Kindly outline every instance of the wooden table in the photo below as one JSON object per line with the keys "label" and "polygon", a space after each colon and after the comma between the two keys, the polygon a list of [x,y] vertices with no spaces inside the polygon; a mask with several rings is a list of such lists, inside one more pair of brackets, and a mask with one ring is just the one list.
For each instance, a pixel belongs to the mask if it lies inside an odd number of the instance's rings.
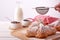
{"label": "wooden table", "polygon": [[56,40],[60,39],[60,32],[56,32],[56,34],[43,39],[33,38],[29,38],[25,36],[26,30],[28,28],[23,28],[21,29],[15,30],[11,32],[11,36],[12,35],[22,40]]}

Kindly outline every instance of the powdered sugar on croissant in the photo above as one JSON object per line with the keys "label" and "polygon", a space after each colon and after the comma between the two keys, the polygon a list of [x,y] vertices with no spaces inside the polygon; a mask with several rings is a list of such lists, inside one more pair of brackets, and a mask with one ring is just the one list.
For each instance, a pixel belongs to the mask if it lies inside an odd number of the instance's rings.
{"label": "powdered sugar on croissant", "polygon": [[30,36],[35,36],[37,32],[38,28],[39,27],[35,26],[33,27],[29,27],[27,31],[27,34],[25,35]]}
{"label": "powdered sugar on croissant", "polygon": [[36,23],[32,23],[29,27],[27,31],[27,34],[25,34],[29,37],[33,37],[32,36],[40,38],[43,38],[48,37],[48,36],[56,33],[55,28],[54,30],[51,26],[50,28],[47,24],[46,26],[42,23],[38,23],[34,22]]}
{"label": "powdered sugar on croissant", "polygon": [[39,24],[39,28],[37,32],[36,37],[40,38],[44,38],[48,36],[46,32],[47,28],[46,30],[46,26],[45,28],[43,24]]}
{"label": "powdered sugar on croissant", "polygon": [[48,25],[45,26],[47,30],[47,34],[50,35],[55,34],[56,33],[56,29],[51,27]]}

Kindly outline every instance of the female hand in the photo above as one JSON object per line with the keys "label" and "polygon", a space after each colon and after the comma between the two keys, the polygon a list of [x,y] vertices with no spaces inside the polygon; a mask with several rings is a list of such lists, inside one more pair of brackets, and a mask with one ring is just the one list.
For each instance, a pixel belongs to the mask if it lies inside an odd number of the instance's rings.
{"label": "female hand", "polygon": [[60,12],[60,3],[56,5],[55,8],[56,11]]}

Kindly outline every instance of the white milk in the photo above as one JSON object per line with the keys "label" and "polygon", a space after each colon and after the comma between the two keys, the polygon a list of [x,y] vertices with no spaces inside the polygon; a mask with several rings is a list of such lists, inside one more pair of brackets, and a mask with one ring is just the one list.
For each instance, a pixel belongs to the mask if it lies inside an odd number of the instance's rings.
{"label": "white milk", "polygon": [[14,20],[21,22],[21,21],[23,18],[23,13],[22,8],[19,1],[18,3],[17,1],[17,4],[15,10]]}

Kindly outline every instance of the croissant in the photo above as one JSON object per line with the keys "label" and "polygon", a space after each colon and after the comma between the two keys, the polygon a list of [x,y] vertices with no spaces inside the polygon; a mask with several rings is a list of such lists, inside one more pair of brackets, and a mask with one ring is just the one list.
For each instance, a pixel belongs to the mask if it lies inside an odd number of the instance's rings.
{"label": "croissant", "polygon": [[36,34],[36,32],[38,29],[37,25],[38,27],[38,22],[36,21],[32,23],[27,30],[27,34],[25,35],[30,36],[35,36]]}
{"label": "croissant", "polygon": [[60,20],[55,24],[54,28],[55,27],[57,31],[60,31]]}
{"label": "croissant", "polygon": [[35,27],[28,28],[27,33],[26,35],[30,37],[30,36],[33,37],[36,35],[38,28],[37,26],[33,26]]}
{"label": "croissant", "polygon": [[39,28],[36,35],[37,38],[44,38],[48,36],[46,32],[46,28],[42,25],[40,23]]}
{"label": "croissant", "polygon": [[33,26],[29,26],[28,30],[27,31],[26,36],[31,37],[44,38],[45,38],[56,33],[56,30],[54,28],[50,27],[47,25],[46,26],[41,23],[38,25],[36,24],[35,26],[31,24]]}
{"label": "croissant", "polygon": [[45,26],[47,30],[46,31],[48,35],[48,36],[52,35],[56,33],[56,29],[52,27],[51,27],[48,25]]}
{"label": "croissant", "polygon": [[55,26],[56,30],[59,31],[60,31],[60,26]]}

